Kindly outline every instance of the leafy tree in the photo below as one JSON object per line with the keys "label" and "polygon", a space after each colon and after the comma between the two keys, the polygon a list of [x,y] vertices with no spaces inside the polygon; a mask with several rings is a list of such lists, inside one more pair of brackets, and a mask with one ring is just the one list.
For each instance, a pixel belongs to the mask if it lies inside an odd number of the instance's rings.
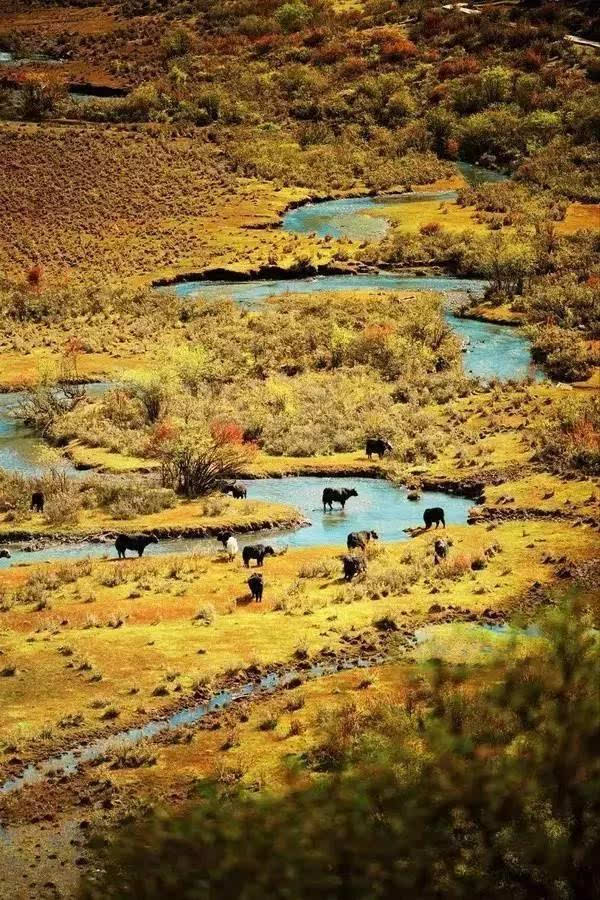
{"label": "leafy tree", "polygon": [[250,449],[240,444],[222,440],[220,434],[217,439],[200,441],[192,437],[184,436],[163,448],[161,455],[161,477],[163,486],[173,489],[177,493],[192,499],[218,489],[222,483],[237,478],[243,464],[248,462],[251,453]]}
{"label": "leafy tree", "polygon": [[289,33],[299,31],[307,25],[308,25],[312,17],[312,13],[309,7],[300,0],[292,0],[292,2],[285,3],[278,9],[275,17],[279,25],[284,32]]}

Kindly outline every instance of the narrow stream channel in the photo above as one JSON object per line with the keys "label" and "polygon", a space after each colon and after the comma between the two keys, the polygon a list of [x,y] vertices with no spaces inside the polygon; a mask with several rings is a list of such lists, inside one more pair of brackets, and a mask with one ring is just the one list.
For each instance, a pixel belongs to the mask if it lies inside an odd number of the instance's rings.
{"label": "narrow stream channel", "polygon": [[127,729],[105,738],[101,738],[86,744],[76,746],[70,750],[32,765],[27,766],[21,775],[9,779],[0,785],[0,794],[8,794],[39,782],[52,773],[71,775],[76,773],[80,764],[97,760],[115,749],[134,745],[145,739],[151,738],[162,732],[196,724],[210,712],[229,706],[233,702],[258,694],[271,692],[297,678],[304,680],[318,678],[343,669],[364,668],[383,662],[383,657],[366,659],[360,658],[336,663],[330,666],[314,665],[306,670],[293,669],[279,674],[273,673],[264,676],[256,682],[248,682],[236,690],[224,690],[215,694],[207,701],[181,709],[166,717],[151,720],[143,726]]}
{"label": "narrow stream channel", "polygon": [[[40,452],[48,446],[41,437],[34,434],[32,430],[15,417],[15,413],[25,396],[24,392],[0,393],[0,468],[29,476],[40,474],[44,468],[40,463]],[[85,385],[86,392],[90,398],[98,397],[115,385],[106,383],[89,383]],[[70,476],[81,476],[86,474],[75,469],[76,468],[64,457],[60,467]]]}

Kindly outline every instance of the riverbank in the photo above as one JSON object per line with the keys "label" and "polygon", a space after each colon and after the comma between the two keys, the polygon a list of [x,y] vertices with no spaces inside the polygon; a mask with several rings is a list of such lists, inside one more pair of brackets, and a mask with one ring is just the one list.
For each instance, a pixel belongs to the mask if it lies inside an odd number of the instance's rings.
{"label": "riverbank", "polygon": [[101,510],[81,510],[77,523],[59,527],[46,523],[43,514],[31,513],[24,524],[19,526],[11,522],[0,522],[0,541],[7,543],[30,541],[49,544],[61,542],[74,543],[88,542],[103,543],[112,546],[115,534],[119,532],[153,534],[160,539],[213,537],[224,530],[229,530],[239,534],[264,530],[299,527],[306,522],[292,507],[261,501],[233,501],[220,495],[214,505],[220,509],[212,511],[210,498],[190,501],[178,501],[175,506],[150,515],[136,516],[126,519],[118,519]]}

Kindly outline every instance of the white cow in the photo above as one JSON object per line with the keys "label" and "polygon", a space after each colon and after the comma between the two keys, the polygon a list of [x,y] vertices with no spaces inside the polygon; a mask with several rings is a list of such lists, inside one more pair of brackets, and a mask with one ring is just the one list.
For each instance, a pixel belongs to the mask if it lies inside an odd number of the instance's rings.
{"label": "white cow", "polygon": [[231,561],[235,558],[239,550],[238,543],[236,537],[232,535],[227,539],[225,547],[229,557]]}

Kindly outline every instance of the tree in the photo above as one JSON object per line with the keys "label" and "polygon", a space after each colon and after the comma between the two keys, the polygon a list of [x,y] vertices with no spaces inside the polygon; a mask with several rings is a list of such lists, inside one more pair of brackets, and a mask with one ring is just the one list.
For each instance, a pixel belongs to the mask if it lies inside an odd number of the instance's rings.
{"label": "tree", "polygon": [[16,417],[40,434],[46,436],[50,433],[55,422],[61,417],[74,409],[86,395],[84,386],[70,383],[66,381],[58,381],[48,373],[42,375],[38,383],[26,389],[15,411]]}
{"label": "tree", "polygon": [[526,278],[533,273],[535,266],[535,253],[533,249],[527,242],[505,237],[499,233],[493,235],[482,247],[481,267],[485,276],[490,279],[492,292],[501,300],[506,299],[523,292]]}
{"label": "tree", "polygon": [[176,493],[191,498],[197,497],[218,489],[225,482],[238,477],[242,466],[247,463],[251,455],[250,449],[240,444],[212,439],[199,442],[191,437],[184,437],[162,450],[161,457],[161,476],[163,486],[172,488]]}

